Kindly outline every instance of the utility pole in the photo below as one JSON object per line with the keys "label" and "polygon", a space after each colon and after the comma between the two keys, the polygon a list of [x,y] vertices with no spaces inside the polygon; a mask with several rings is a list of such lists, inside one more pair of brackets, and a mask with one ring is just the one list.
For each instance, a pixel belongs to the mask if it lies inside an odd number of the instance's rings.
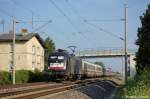
{"label": "utility pole", "polygon": [[3,18],[1,21],[1,23],[3,26],[3,34],[4,32],[4,26],[5,22]]}
{"label": "utility pole", "polygon": [[125,84],[127,82],[127,78],[128,74],[127,73],[128,64],[128,60],[127,57],[128,59],[127,52],[127,5],[125,3],[124,8],[125,12],[124,13],[124,25],[125,27],[124,26],[125,30],[124,38],[125,36],[124,40],[124,44],[125,50],[124,49],[125,53]]}
{"label": "utility pole", "polygon": [[12,52],[13,59],[13,63],[12,70],[13,80],[13,84],[15,84],[15,64],[16,66],[15,61],[15,53],[16,55],[15,50],[15,25],[16,21],[14,20],[13,20],[13,54]]}
{"label": "utility pole", "polygon": [[34,20],[33,14],[34,14],[32,11],[32,32],[34,28],[33,22]]}
{"label": "utility pole", "polygon": [[16,23],[20,23],[18,22],[14,19],[13,20],[13,51],[12,56],[13,60],[12,58],[13,62],[12,71],[13,80],[13,84],[15,84],[15,72],[16,60],[15,61],[16,57],[16,50],[15,45],[16,35],[15,37],[16,33],[15,34],[16,30]]}

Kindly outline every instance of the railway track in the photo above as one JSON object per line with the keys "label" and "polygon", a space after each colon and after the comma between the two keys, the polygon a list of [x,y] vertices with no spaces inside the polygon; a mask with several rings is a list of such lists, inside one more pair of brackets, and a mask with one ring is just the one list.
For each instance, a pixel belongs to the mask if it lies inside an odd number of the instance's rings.
{"label": "railway track", "polygon": [[44,96],[36,98],[37,99],[113,99],[114,96],[117,88],[117,84],[111,81],[107,80],[97,80],[97,81],[84,84],[84,86],[79,86],[75,88],[61,92],[58,92],[54,94],[51,94]]}
{"label": "railway track", "polygon": [[0,95],[1,93],[10,92],[16,90],[17,90],[21,89],[19,90],[26,89],[29,87],[40,86],[46,84],[45,82],[37,82],[35,83],[26,83],[22,84],[10,85],[0,85]]}
{"label": "railway track", "polygon": [[0,92],[0,98],[5,99],[31,99],[37,97],[46,95],[50,94],[54,94],[55,93],[64,91],[79,87],[80,86],[84,86],[86,82],[87,83],[92,83],[95,81],[93,80],[86,80],[82,81],[77,81],[71,82],[55,83],[51,84],[47,83],[38,83],[26,84],[21,86],[21,85],[2,87],[4,88],[1,87]]}
{"label": "railway track", "polygon": [[[37,84],[35,83],[34,85],[34,83],[30,85],[24,85],[22,86],[20,85],[16,87],[8,87],[10,88],[8,91],[8,89],[5,91],[1,91],[0,89],[0,98],[3,99],[30,99],[37,98],[43,96],[52,95],[58,93],[64,92],[67,91],[81,88],[86,87],[93,84],[97,84],[97,85],[102,87],[106,89],[107,90],[111,90],[108,88],[112,88],[110,87],[107,88],[107,86],[110,86],[108,82],[96,79],[89,79],[91,80],[75,81],[71,82],[55,83],[52,84],[48,83],[41,83]],[[110,93],[106,91],[105,95]]]}

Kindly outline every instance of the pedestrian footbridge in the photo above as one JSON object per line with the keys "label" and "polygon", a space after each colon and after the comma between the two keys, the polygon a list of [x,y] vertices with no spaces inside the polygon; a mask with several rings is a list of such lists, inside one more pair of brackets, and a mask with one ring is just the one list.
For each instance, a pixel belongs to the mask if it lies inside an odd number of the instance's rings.
{"label": "pedestrian footbridge", "polygon": [[[97,58],[110,57],[108,58],[113,57],[122,57],[126,54],[125,53],[124,49],[85,49],[87,50],[78,51],[76,54],[76,56],[83,58]],[[134,57],[137,50],[135,49],[128,49],[127,51],[127,55],[129,56],[133,55]]]}
{"label": "pedestrian footbridge", "polygon": [[[87,49],[85,50],[79,51],[76,53],[76,57],[77,56],[83,59],[96,58],[112,58],[119,57],[123,57],[125,56],[125,52],[124,49]],[[128,71],[130,72],[131,77],[132,77],[134,76],[136,71],[135,70],[135,62],[134,58],[135,60],[135,55],[137,51],[137,49],[128,49],[127,52],[127,57],[128,55],[127,61],[128,59],[128,65],[127,63],[128,67]]]}

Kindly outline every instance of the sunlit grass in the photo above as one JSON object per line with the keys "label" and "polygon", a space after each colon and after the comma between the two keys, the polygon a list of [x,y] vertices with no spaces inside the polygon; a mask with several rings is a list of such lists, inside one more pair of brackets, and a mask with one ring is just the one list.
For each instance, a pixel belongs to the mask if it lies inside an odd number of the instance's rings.
{"label": "sunlit grass", "polygon": [[117,95],[120,97],[117,99],[132,99],[130,98],[138,99],[136,98],[140,99],[144,99],[142,98],[146,99],[150,99],[150,72],[149,70],[145,70],[142,75],[138,76],[137,76],[133,79],[134,78],[130,79],[132,78],[128,79],[128,80],[126,84],[126,85],[121,88],[120,88],[119,92],[120,90],[119,94],[121,95]]}

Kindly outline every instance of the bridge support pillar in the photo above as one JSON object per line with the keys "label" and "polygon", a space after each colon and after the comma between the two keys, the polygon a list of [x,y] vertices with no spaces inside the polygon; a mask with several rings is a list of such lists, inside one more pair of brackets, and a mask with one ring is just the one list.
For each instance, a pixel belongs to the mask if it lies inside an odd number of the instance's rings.
{"label": "bridge support pillar", "polygon": [[136,73],[135,62],[134,57],[135,59],[135,55],[129,55],[128,61],[128,65],[129,69],[127,70],[129,70],[129,74],[130,76],[129,77],[133,78],[134,77]]}

